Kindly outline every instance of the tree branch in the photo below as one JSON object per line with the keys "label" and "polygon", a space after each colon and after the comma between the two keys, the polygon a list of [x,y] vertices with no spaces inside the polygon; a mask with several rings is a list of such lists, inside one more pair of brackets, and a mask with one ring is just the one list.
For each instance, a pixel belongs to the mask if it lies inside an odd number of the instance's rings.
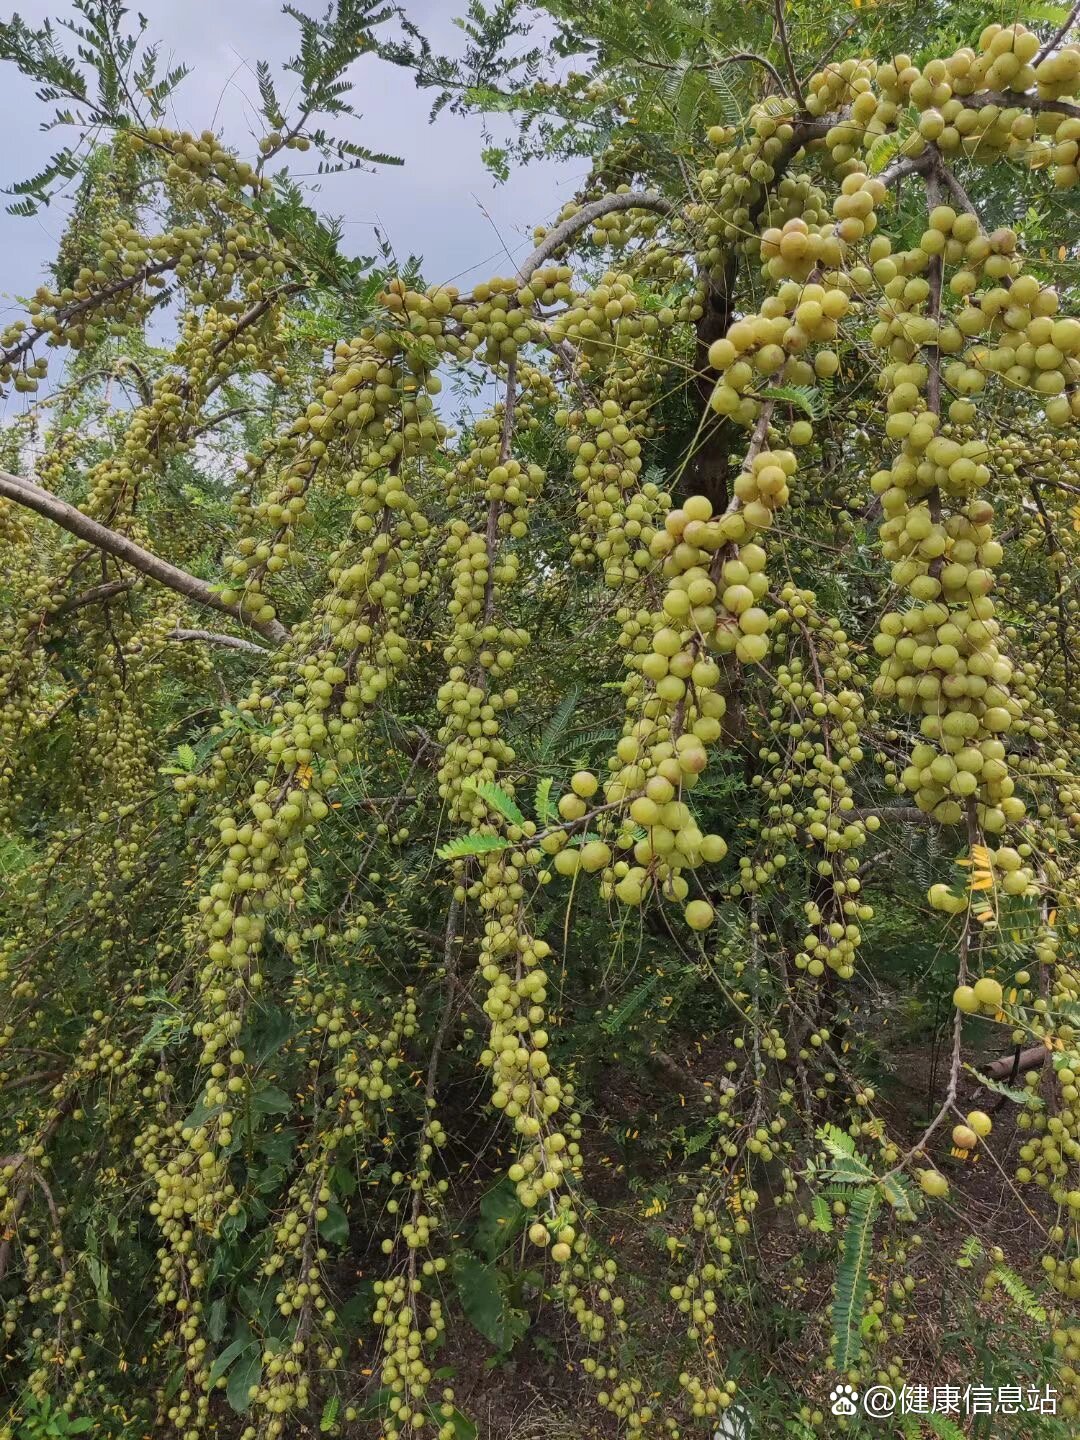
{"label": "tree branch", "polygon": [[[117,295],[134,288],[149,278],[162,274],[176,267],[180,257],[172,257],[167,260],[143,266],[134,275],[121,278],[75,303],[55,313],[59,326],[59,333],[63,334],[74,320],[83,314],[98,307]],[[31,330],[12,346],[0,352],[0,363],[11,364],[17,359],[32,350],[38,339],[52,332],[49,327],[41,326]]]}
{"label": "tree branch", "polygon": [[[769,59],[759,53],[746,51],[739,51],[721,57],[713,63],[718,66],[722,66],[743,61],[759,64],[769,72],[781,93],[786,93],[786,88],[783,78],[777,69]],[[703,66],[696,68],[707,69]]]}
{"label": "tree branch", "polygon": [[798,102],[800,109],[805,109],[805,100],[793,59],[785,20],[783,13],[784,0],[774,0],[774,8],[775,20],[791,85],[791,93]]}
{"label": "tree branch", "polygon": [[1039,63],[1055,50],[1077,23],[1080,18],[1080,0],[1078,0],[1059,29],[1040,49],[1035,58],[1035,64]]}
{"label": "tree branch", "polygon": [[243,638],[209,630],[176,628],[165,633],[167,639],[179,642],[200,642],[244,652],[265,655],[269,653],[264,647]]}
{"label": "tree branch", "polygon": [[963,104],[970,109],[984,108],[989,105],[995,105],[1004,110],[1015,109],[1024,109],[1035,112],[1045,111],[1062,114],[1074,118],[1080,118],[1080,105],[1054,99],[1046,99],[1030,92],[1018,92],[1014,94],[1005,92],[983,92],[963,97]]}
{"label": "tree branch", "polygon": [[632,209],[650,210],[669,215],[677,208],[671,201],[655,192],[628,192],[623,194],[611,194],[586,204],[573,215],[551,230],[522,264],[515,277],[520,286],[527,284],[533,273],[561,248],[595,220],[607,214]]}
{"label": "tree branch", "polygon": [[99,585],[79,595],[65,601],[46,615],[46,621],[51,622],[85,606],[103,601],[133,588],[134,582],[129,580],[118,580]]}
{"label": "tree branch", "polygon": [[122,561],[195,603],[228,615],[276,644],[282,644],[290,635],[278,620],[260,621],[245,613],[239,605],[225,603],[208,583],[186,572],[148,551],[118,532],[111,530],[53,494],[19,477],[0,471],[0,495],[50,520],[74,536]]}

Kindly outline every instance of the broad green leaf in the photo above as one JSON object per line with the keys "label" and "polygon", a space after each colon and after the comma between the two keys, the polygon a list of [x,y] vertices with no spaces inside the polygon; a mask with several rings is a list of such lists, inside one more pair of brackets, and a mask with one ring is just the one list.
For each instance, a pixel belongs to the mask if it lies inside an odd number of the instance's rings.
{"label": "broad green leaf", "polygon": [[228,1345],[217,1357],[211,1367],[207,1381],[207,1389],[212,1388],[216,1382],[229,1368],[236,1359],[250,1346],[255,1344],[250,1333],[245,1326],[242,1334]]}
{"label": "broad green leaf", "polygon": [[506,1333],[506,1321],[502,1297],[495,1268],[464,1252],[458,1252],[454,1258],[454,1270],[456,1283],[463,1310],[476,1329],[498,1349],[504,1348]]}
{"label": "broad green leaf", "polygon": [[455,1409],[450,1417],[450,1422],[454,1428],[455,1440],[476,1440],[478,1432],[477,1427],[474,1423]]}
{"label": "broad green leaf", "polygon": [[349,1224],[347,1215],[343,1208],[338,1204],[331,1202],[327,1207],[327,1217],[319,1223],[319,1233],[321,1237],[333,1243],[343,1244],[347,1242],[349,1234]]}
{"label": "broad green leaf", "polygon": [[257,1342],[249,1345],[231,1369],[226,1389],[226,1397],[231,1408],[238,1413],[245,1413],[251,1406],[250,1389],[260,1383],[263,1365],[261,1345]]}
{"label": "broad green leaf", "polygon": [[505,1250],[520,1228],[525,1212],[510,1181],[504,1180],[485,1193],[480,1202],[481,1219],[473,1233],[473,1242],[482,1255],[492,1261]]}
{"label": "broad green leaf", "polygon": [[285,1114],[290,1112],[293,1107],[293,1103],[289,1096],[277,1086],[267,1085],[253,1092],[251,1096],[251,1109],[257,1115]]}

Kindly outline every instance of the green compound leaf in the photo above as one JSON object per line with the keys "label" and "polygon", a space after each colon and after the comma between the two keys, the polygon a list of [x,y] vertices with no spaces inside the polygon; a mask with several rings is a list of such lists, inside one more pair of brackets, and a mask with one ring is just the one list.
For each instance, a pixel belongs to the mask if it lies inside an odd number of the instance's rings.
{"label": "green compound leaf", "polygon": [[508,848],[508,843],[502,836],[481,834],[472,834],[457,837],[441,847],[437,852],[439,859],[450,860],[499,851]]}

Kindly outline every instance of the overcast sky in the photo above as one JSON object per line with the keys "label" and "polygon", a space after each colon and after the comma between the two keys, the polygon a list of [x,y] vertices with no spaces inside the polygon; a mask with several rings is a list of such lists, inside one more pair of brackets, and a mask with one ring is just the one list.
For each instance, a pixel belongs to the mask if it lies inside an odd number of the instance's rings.
{"label": "overcast sky", "polygon": [[[432,282],[474,280],[510,270],[508,251],[519,260],[529,247],[532,226],[549,218],[583,180],[584,165],[537,164],[516,172],[506,184],[496,185],[479,159],[482,145],[480,121],[443,114],[432,126],[427,121],[434,92],[417,90],[410,73],[371,57],[358,60],[351,72],[354,105],[363,118],[349,133],[371,149],[403,156],[405,165],[323,178],[316,204],[323,212],[344,216],[346,248],[357,254],[373,254],[373,226],[378,223],[402,260],[411,252],[423,255],[425,277]],[[219,128],[244,155],[253,153],[252,139],[261,133],[253,66],[262,57],[278,67],[279,99],[290,95],[295,77],[279,69],[295,50],[296,26],[281,11],[280,0],[132,0],[131,11],[141,10],[150,19],[149,34],[162,42],[161,61],[184,62],[191,72],[176,92],[168,122],[181,129]],[[36,172],[56,138],[39,130],[45,109],[34,97],[33,86],[10,65],[3,66],[0,88],[0,180],[5,185]],[[0,213],[0,308],[6,317],[16,311],[14,297],[33,291],[54,254],[64,217],[54,208],[28,220]],[[465,0],[406,0],[405,10],[429,36],[435,48],[457,54],[463,37],[452,21],[465,7]],[[31,24],[66,12],[66,0],[15,0],[14,7]],[[296,0],[299,9],[321,13],[327,0]],[[298,170],[307,157],[289,152]],[[10,15],[14,0],[7,0],[0,12]]]}

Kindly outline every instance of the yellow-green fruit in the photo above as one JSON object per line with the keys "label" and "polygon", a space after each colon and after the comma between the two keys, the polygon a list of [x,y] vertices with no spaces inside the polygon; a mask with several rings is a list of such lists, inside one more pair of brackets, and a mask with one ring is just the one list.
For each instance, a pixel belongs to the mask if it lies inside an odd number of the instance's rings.
{"label": "yellow-green fruit", "polygon": [[555,857],[554,866],[557,872],[564,876],[570,876],[575,874],[579,868],[581,853],[578,849],[571,848],[560,851]]}
{"label": "yellow-green fruit", "polygon": [[983,977],[976,981],[973,988],[975,997],[980,1005],[996,1010],[1000,1008],[1003,998],[1003,992],[1001,984],[997,981],[988,977]]}
{"label": "yellow-green fruit", "polygon": [[582,818],[588,809],[579,795],[567,793],[561,797],[558,804],[558,809],[561,817],[566,820],[574,820]]}
{"label": "yellow-green fruit", "polygon": [[966,1116],[967,1125],[978,1137],[983,1138],[989,1135],[992,1129],[992,1121],[989,1115],[979,1110],[974,1110]]}
{"label": "yellow-green fruit", "polygon": [[933,1198],[945,1198],[949,1192],[949,1185],[947,1179],[938,1171],[931,1169],[925,1169],[918,1172],[919,1184],[924,1193]]}
{"label": "yellow-green fruit", "polygon": [[543,1223],[538,1221],[531,1226],[528,1233],[530,1241],[535,1245],[541,1247],[546,1247],[551,1239],[550,1234],[547,1228]]}
{"label": "yellow-green fruit", "polygon": [[977,1012],[980,1007],[978,998],[973,987],[966,985],[961,985],[954,991],[953,1002],[956,1007],[965,1013],[972,1014]]}
{"label": "yellow-green fruit", "polygon": [[958,1124],[953,1128],[952,1137],[954,1143],[959,1149],[970,1150],[976,1146],[979,1138],[973,1128],[963,1124]]}
{"label": "yellow-green fruit", "polygon": [[582,847],[580,851],[580,860],[581,868],[588,872],[594,872],[604,868],[611,863],[611,851],[607,844],[599,841],[593,841]]}
{"label": "yellow-green fruit", "polygon": [[713,907],[705,900],[693,900],[688,903],[685,909],[685,919],[691,928],[699,931],[704,930],[712,924],[714,917]]}
{"label": "yellow-green fruit", "polygon": [[575,773],[571,779],[571,788],[579,796],[587,799],[595,793],[598,787],[598,779],[592,772],[583,770]]}
{"label": "yellow-green fruit", "polygon": [[947,885],[939,883],[930,887],[927,899],[933,909],[946,913],[955,914],[966,908],[967,901],[961,897],[954,896]]}

